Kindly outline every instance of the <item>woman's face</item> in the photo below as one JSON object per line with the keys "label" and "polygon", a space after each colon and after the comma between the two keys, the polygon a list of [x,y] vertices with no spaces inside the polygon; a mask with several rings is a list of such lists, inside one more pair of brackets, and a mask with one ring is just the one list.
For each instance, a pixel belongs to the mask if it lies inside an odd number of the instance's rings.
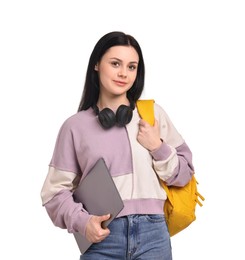
{"label": "woman's face", "polygon": [[139,57],[136,51],[133,47],[129,46],[116,46],[109,48],[107,52],[103,55],[101,61],[95,66],[95,70],[98,71],[99,80],[100,84],[100,94],[108,96],[116,96],[125,95],[127,91],[131,88],[136,78],[137,74],[137,70],[139,61]]}

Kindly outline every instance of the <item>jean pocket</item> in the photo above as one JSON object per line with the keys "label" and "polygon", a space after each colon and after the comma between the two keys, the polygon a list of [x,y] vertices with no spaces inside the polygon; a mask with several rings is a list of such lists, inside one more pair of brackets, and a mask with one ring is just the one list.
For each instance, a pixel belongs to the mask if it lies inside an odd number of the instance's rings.
{"label": "jean pocket", "polygon": [[152,223],[161,223],[165,221],[165,219],[164,215],[158,214],[148,214],[150,215],[145,215],[146,220]]}

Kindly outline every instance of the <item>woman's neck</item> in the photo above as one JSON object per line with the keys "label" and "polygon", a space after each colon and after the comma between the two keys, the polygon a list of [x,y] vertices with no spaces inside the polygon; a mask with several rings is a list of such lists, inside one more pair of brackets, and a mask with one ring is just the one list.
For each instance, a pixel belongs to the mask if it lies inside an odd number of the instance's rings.
{"label": "woman's neck", "polygon": [[113,110],[115,112],[120,105],[125,105],[129,106],[129,99],[128,101],[127,97],[121,97],[111,98],[107,98],[99,97],[98,102],[97,100],[97,105],[100,111],[101,110],[105,108],[109,108]]}

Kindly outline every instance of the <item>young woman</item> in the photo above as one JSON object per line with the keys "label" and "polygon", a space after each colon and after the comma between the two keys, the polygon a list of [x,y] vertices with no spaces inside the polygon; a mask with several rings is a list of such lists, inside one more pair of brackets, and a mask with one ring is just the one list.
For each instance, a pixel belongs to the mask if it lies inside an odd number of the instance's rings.
{"label": "young woman", "polygon": [[[144,86],[144,77],[145,71],[143,55],[140,46],[135,38],[122,32],[115,31],[105,35],[98,41],[93,50],[88,65],[84,88],[78,111],[64,122],[60,129],[46,179],[41,192],[42,202],[55,226],[66,229],[71,233],[79,232],[94,244],[82,255],[79,259],[100,260],[104,259],[111,260],[139,259],[144,260],[172,260],[171,242],[163,211],[166,194],[159,182],[159,177],[169,185],[183,186],[190,180],[194,171],[191,151],[161,106],[154,104],[155,118],[155,124],[152,126],[140,118],[135,103],[141,96]],[[101,223],[109,219],[110,215],[96,216],[89,214],[81,203],[76,203],[73,198],[73,192],[84,175],[88,173],[95,163],[100,157],[104,159],[124,203],[124,208],[106,229],[102,228]]]}

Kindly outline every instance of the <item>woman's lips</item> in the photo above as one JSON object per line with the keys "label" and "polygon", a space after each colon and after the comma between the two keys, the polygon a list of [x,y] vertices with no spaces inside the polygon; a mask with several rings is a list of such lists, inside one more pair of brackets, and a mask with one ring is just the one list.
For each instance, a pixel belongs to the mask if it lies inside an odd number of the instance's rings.
{"label": "woman's lips", "polygon": [[122,86],[126,85],[128,83],[121,81],[114,81],[117,85]]}

